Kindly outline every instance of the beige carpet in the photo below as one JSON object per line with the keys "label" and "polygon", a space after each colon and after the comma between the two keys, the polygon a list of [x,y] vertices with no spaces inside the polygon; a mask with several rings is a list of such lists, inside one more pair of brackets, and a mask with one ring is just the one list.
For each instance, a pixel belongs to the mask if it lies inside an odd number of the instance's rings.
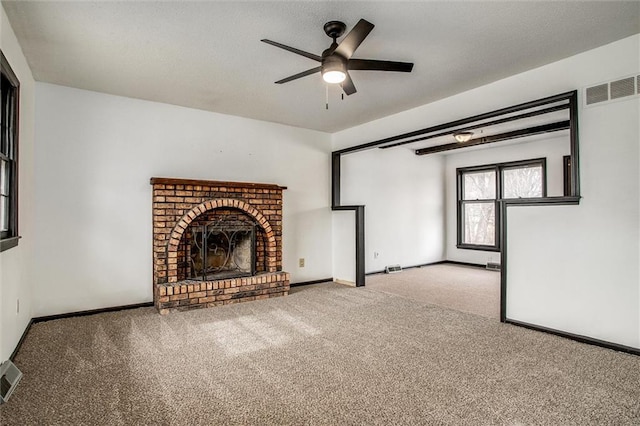
{"label": "beige carpet", "polygon": [[9,402],[0,407],[0,424],[7,425],[369,425],[447,425],[640,425],[640,358],[501,323],[481,316],[446,309],[366,288],[352,288],[329,283],[300,288],[287,297],[162,316],[147,308],[51,321],[34,325],[15,361],[25,375]]}
{"label": "beige carpet", "polygon": [[481,268],[451,264],[440,264],[423,267],[407,269],[397,273],[369,275],[366,279],[366,284],[368,288],[410,298],[418,301],[496,319],[500,319],[500,273],[496,271],[490,271]]}

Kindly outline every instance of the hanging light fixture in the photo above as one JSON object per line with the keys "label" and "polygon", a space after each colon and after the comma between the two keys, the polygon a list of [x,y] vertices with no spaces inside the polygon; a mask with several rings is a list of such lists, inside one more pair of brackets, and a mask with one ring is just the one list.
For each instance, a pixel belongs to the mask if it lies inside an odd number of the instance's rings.
{"label": "hanging light fixture", "polygon": [[468,142],[472,138],[473,134],[473,132],[467,131],[464,131],[460,132],[454,132],[453,135],[456,141],[460,143]]}

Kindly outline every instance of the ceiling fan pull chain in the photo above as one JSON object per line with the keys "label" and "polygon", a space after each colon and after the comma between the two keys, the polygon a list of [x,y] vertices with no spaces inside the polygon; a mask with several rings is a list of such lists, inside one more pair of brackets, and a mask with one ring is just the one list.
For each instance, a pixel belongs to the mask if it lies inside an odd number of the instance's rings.
{"label": "ceiling fan pull chain", "polygon": [[329,108],[329,85],[327,84],[325,84],[325,90],[326,88],[325,95],[325,102],[326,110],[330,109]]}

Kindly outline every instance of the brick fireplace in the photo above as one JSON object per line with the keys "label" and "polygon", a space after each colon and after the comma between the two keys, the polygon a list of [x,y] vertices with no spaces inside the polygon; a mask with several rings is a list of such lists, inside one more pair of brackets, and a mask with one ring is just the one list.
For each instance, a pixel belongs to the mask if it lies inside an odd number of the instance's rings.
{"label": "brick fireplace", "polygon": [[233,303],[287,295],[289,290],[289,273],[282,271],[282,192],[287,188],[271,184],[194,180],[153,177],[150,182],[153,188],[153,283],[154,304],[161,314],[177,311],[210,307]]}

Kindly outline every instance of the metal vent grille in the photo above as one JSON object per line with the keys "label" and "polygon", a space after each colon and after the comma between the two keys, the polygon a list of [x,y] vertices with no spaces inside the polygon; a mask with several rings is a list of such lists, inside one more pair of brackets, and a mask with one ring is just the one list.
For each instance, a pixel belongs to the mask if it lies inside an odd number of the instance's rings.
{"label": "metal vent grille", "polygon": [[634,85],[635,81],[634,77],[631,77],[611,82],[610,85],[611,99],[615,99],[623,97],[630,96],[634,95],[635,89]]}
{"label": "metal vent grille", "polygon": [[402,271],[402,267],[399,265],[390,265],[385,267],[385,273],[389,274],[390,273],[397,273]]}
{"label": "metal vent grille", "polygon": [[637,80],[636,89],[636,93],[639,94],[640,94],[640,75],[638,75],[636,79]]}
{"label": "metal vent grille", "polygon": [[1,364],[0,365],[0,404],[4,403],[8,400],[18,384],[22,377],[22,372],[10,361],[8,360]]}
{"label": "metal vent grille", "polygon": [[594,86],[590,87],[586,89],[586,104],[589,105],[596,103],[603,102],[608,100],[608,84],[607,83]]}

